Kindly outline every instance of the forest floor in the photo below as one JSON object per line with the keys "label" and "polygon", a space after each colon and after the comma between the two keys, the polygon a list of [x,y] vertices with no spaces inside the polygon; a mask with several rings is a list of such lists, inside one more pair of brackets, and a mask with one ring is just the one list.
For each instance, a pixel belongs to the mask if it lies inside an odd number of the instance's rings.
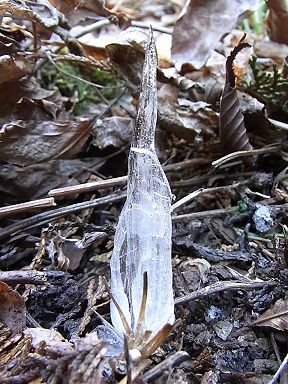
{"label": "forest floor", "polygon": [[[189,1],[186,8],[184,0],[130,1],[26,1],[9,0],[1,2],[0,51],[0,197],[0,384],[164,383],[183,384],[288,384],[288,373],[281,371],[278,379],[276,373],[288,353],[288,295],[288,222],[288,166],[288,6],[285,0],[272,2],[240,0],[228,4],[225,0]],[[105,344],[97,336],[97,327],[110,321],[110,263],[116,226],[126,196],[127,168],[132,131],[135,123],[146,41],[151,24],[158,53],[158,115],[156,137],[156,151],[174,195],[172,204],[172,258],[176,321],[169,336],[150,357],[136,366],[124,356],[118,359],[105,355]]]}

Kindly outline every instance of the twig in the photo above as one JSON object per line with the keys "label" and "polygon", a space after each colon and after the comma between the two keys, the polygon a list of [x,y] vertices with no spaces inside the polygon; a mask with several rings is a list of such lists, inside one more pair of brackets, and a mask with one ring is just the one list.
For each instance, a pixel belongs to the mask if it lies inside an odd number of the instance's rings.
{"label": "twig", "polygon": [[189,301],[196,300],[206,296],[228,290],[249,290],[260,289],[267,286],[274,286],[278,284],[273,281],[268,281],[270,282],[265,281],[261,282],[255,281],[251,281],[251,283],[225,281],[222,282],[218,282],[206,287],[199,289],[196,291],[180,297],[176,298],[174,302],[176,306],[177,305],[185,303]]}
{"label": "twig", "polygon": [[127,182],[127,176],[124,176],[120,177],[104,180],[92,182],[66,187],[61,188],[53,189],[47,194],[56,198],[61,197],[68,195],[81,193],[95,191],[95,190],[104,189],[117,186],[125,185]]}
{"label": "twig", "polygon": [[269,118],[267,119],[277,128],[285,130],[288,130],[288,124],[283,122],[279,121]]}
{"label": "twig", "polygon": [[200,176],[195,176],[189,179],[186,179],[177,181],[173,181],[169,184],[173,187],[183,187],[201,184],[212,179],[213,179],[213,181],[225,179],[226,180],[230,179],[235,180],[235,178],[238,178],[242,177],[246,178],[252,176],[254,172],[244,172],[235,174],[237,173],[231,174],[233,173],[213,174],[208,174]]}
{"label": "twig", "polygon": [[220,216],[225,214],[237,212],[238,208],[239,207],[234,207],[221,209],[209,210],[199,212],[195,212],[181,215],[173,216],[172,217],[173,222],[186,221],[190,221],[198,219],[208,218]]}
{"label": "twig", "polygon": [[208,188],[201,188],[189,194],[175,203],[171,206],[171,212],[190,201],[196,197],[202,194],[209,193],[213,193],[222,191],[231,190],[235,188],[249,184],[253,180],[249,179],[243,182],[239,182],[234,184],[223,186]]}
{"label": "twig", "polygon": [[225,163],[233,159],[240,157],[247,157],[262,154],[275,153],[280,152],[281,148],[280,146],[270,146],[272,147],[267,147],[256,149],[244,151],[237,151],[229,154],[211,163],[216,168]]}
{"label": "twig", "polygon": [[8,216],[13,214],[18,213],[24,212],[36,209],[49,207],[56,206],[56,204],[53,197],[49,197],[51,198],[40,199],[18,204],[7,206],[0,208],[0,217]]}
{"label": "twig", "polygon": [[[238,210],[238,206],[233,206],[235,207],[219,209],[203,211],[190,213],[181,215],[173,216],[172,215],[172,219],[174,222],[183,221],[190,220],[188,221],[199,219],[215,217],[239,211]],[[288,203],[274,205],[270,205],[271,204],[275,203],[276,200],[273,198],[269,199],[265,199],[258,202],[260,204],[262,204],[269,205],[269,207],[273,211],[274,215],[275,213],[284,212],[284,210],[288,208]],[[202,193],[205,191],[203,189]]]}
{"label": "twig", "polygon": [[189,202],[196,197],[200,195],[201,195],[204,190],[205,189],[201,188],[189,194],[183,198],[179,200],[171,206],[171,212],[172,212],[176,209],[185,204]]}
{"label": "twig", "polygon": [[[109,25],[111,23],[109,19],[104,19],[96,22],[83,28],[83,29],[74,33],[72,32],[73,37],[78,39],[82,37],[87,34],[100,29],[105,26]],[[156,26],[152,26],[153,31],[155,31],[163,33],[172,35],[173,31],[174,30],[163,27]],[[144,29],[148,29],[149,31],[150,25],[146,24],[142,22],[136,21],[132,21],[132,26]]]}
{"label": "twig", "polygon": [[85,209],[88,209],[107,204],[120,201],[125,198],[125,194],[115,194],[109,196],[103,197],[89,201],[84,202],[71,205],[36,215],[30,218],[25,219],[18,223],[13,224],[5,228],[0,231],[0,239],[4,238],[13,234],[16,234],[26,229],[36,227],[45,224],[50,221],[67,215],[68,214],[75,213]]}
{"label": "twig", "polygon": [[[123,177],[114,178],[102,181],[98,181],[80,184],[78,185],[66,187],[61,188],[53,189],[48,193],[48,195],[56,198],[75,194],[89,192],[94,191],[99,189],[103,189],[112,187],[125,185],[127,182],[127,176],[121,176]],[[164,172],[172,172],[179,171],[183,169],[188,168],[194,165],[202,165],[210,163],[211,159],[203,158],[194,158],[196,159],[185,160],[185,161],[167,165],[163,166]]]}
{"label": "twig", "polygon": [[54,278],[59,278],[64,277],[67,273],[60,271],[52,271],[42,272],[34,270],[19,270],[15,271],[0,271],[0,280],[8,284],[28,284],[41,285],[47,283],[49,279]]}
{"label": "twig", "polygon": [[288,360],[288,354],[287,354],[277,371],[274,376],[272,380],[270,380],[268,384],[276,384],[278,379],[282,373],[286,370],[287,370]]}
{"label": "twig", "polygon": [[179,351],[174,354],[174,355],[170,356],[147,372],[143,375],[140,377],[145,381],[149,381],[154,380],[161,376],[163,372],[172,368],[180,364],[184,361],[190,359],[190,357],[188,353],[183,351]]}

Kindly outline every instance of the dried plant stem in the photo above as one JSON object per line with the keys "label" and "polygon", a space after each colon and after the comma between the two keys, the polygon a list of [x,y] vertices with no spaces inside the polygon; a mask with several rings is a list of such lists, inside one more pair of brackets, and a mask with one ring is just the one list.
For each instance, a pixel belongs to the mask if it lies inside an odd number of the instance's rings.
{"label": "dried plant stem", "polygon": [[170,183],[172,187],[177,188],[187,187],[189,186],[202,184],[205,182],[209,182],[212,178],[214,182],[217,180],[226,180],[231,179],[233,180],[241,178],[241,177],[246,178],[253,176],[253,172],[242,172],[240,173],[233,173],[211,174],[207,174],[200,176],[195,176],[189,179],[186,179],[177,181],[173,181]]}
{"label": "dried plant stem", "polygon": [[[87,34],[100,29],[105,26],[111,24],[110,20],[108,19],[104,19],[98,21],[83,28],[79,31],[77,31],[74,33],[72,33],[73,37],[78,39],[82,37]],[[133,27],[136,27],[149,30],[150,29],[150,25],[142,22],[136,21],[132,21],[131,23]],[[166,27],[153,26],[153,30],[159,32],[167,34],[172,35],[173,31],[172,29],[164,28]]]}
{"label": "dried plant stem", "polygon": [[189,194],[175,203],[171,206],[171,212],[183,205],[189,202],[198,196],[207,193],[211,193],[229,190],[232,190],[241,186],[244,186],[248,184],[253,180],[249,179],[242,182],[240,182],[233,184],[225,186],[214,187],[210,188],[201,188]]}
{"label": "dried plant stem", "polygon": [[123,176],[121,177],[120,177],[104,180],[92,182],[66,187],[51,190],[48,194],[56,198],[67,196],[75,194],[89,192],[102,189],[125,185],[127,182],[127,176]]}
{"label": "dried plant stem", "polygon": [[269,118],[268,119],[270,123],[271,123],[277,128],[281,129],[286,130],[288,131],[288,124],[280,121]]}
{"label": "dried plant stem", "polygon": [[66,273],[61,271],[52,271],[42,272],[34,270],[17,270],[15,271],[0,271],[0,280],[8,284],[29,284],[40,285],[45,284],[52,278],[60,278],[66,275]]}
{"label": "dried plant stem", "polygon": [[109,196],[103,197],[89,201],[84,202],[71,205],[36,215],[30,218],[25,219],[18,223],[9,226],[5,228],[0,231],[0,239],[4,238],[11,235],[16,234],[24,230],[45,224],[50,221],[67,215],[69,214],[78,212],[85,209],[88,209],[107,204],[116,202],[121,201],[125,198],[125,194],[115,194]]}
{"label": "dried plant stem", "polygon": [[[190,221],[198,219],[208,218],[215,217],[228,214],[233,213],[238,211],[238,206],[233,206],[235,207],[219,209],[196,212],[180,215],[176,216],[172,216],[172,221],[174,222],[185,221]],[[269,206],[271,210],[272,210],[276,213],[281,211],[284,212],[284,210],[288,208],[288,203],[276,205],[270,205],[271,204],[275,203],[276,199],[270,198],[272,199],[265,199],[261,201],[259,201],[259,204],[264,204]]]}
{"label": "dried plant stem", "polygon": [[236,158],[243,157],[247,157],[262,154],[279,153],[282,147],[278,146],[269,146],[271,147],[266,147],[257,149],[253,149],[245,151],[237,151],[229,154],[217,160],[212,162],[212,165],[216,168],[225,163]]}
{"label": "dried plant stem", "polygon": [[237,212],[238,208],[237,206],[229,208],[223,209],[219,209],[203,211],[190,213],[176,216],[172,216],[172,221],[175,222],[186,221],[190,221],[198,219],[209,218],[215,217],[231,213]]}
{"label": "dried plant stem", "polygon": [[274,286],[278,284],[274,281],[252,281],[248,283],[229,281],[224,281],[222,282],[218,282],[209,286],[199,289],[196,291],[183,296],[179,297],[175,299],[175,305],[183,304],[189,301],[195,300],[217,293],[228,290],[249,290],[260,289],[266,286]]}
{"label": "dried plant stem", "polygon": [[49,197],[51,198],[40,199],[18,204],[8,206],[0,208],[0,217],[8,216],[17,213],[25,212],[36,209],[43,208],[52,207],[56,205],[53,197]]}
{"label": "dried plant stem", "polygon": [[151,369],[143,375],[140,377],[145,381],[147,381],[154,380],[161,376],[163,372],[164,372],[182,363],[183,361],[191,359],[190,355],[186,352],[182,351],[179,351],[174,354],[163,361]]}
{"label": "dried plant stem", "polygon": [[288,362],[288,354],[287,354],[280,366],[275,374],[273,378],[268,384],[276,384],[278,381],[278,379],[283,372],[287,370]]}

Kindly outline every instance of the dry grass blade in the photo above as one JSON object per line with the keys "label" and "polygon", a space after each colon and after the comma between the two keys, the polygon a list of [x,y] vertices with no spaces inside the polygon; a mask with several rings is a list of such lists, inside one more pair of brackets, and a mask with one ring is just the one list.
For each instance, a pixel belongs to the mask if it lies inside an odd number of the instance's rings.
{"label": "dry grass blade", "polygon": [[237,55],[243,48],[250,47],[250,44],[242,42],[243,38],[236,47],[235,47],[226,61],[226,83],[223,92],[220,105],[220,137],[223,149],[226,154],[233,152],[253,149],[249,141],[244,123],[244,118],[237,95],[236,84],[236,76],[233,70],[233,62]]}

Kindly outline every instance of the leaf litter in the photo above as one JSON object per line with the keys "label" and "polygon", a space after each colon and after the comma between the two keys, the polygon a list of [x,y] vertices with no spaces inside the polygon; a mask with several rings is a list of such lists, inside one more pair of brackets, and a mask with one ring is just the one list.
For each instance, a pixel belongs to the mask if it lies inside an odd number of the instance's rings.
{"label": "leaf litter", "polygon": [[[287,194],[287,54],[287,1],[239,1],[235,2],[151,1],[26,1],[1,1],[0,56],[0,149],[1,208],[6,210],[0,221],[0,304],[0,383],[167,383],[276,383],[279,376],[284,384],[287,349]],[[253,55],[243,65],[241,55],[248,44],[253,47]],[[158,54],[157,70],[152,39],[147,30],[151,24]],[[49,197],[57,206],[37,205],[38,201]],[[145,51],[154,64],[144,64]],[[170,213],[171,196],[177,201]],[[171,288],[171,266],[173,273],[173,292]],[[156,116],[155,149],[153,145]]]}

